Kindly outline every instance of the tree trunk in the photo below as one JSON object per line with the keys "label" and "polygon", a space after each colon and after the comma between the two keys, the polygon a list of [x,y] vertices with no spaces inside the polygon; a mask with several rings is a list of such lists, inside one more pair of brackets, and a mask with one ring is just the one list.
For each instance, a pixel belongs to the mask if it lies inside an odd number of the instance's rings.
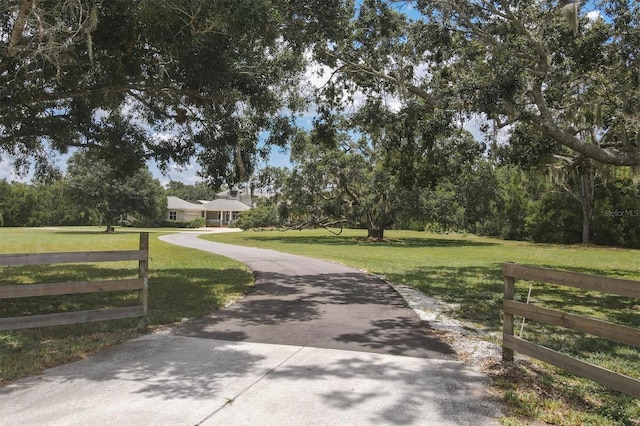
{"label": "tree trunk", "polygon": [[112,233],[116,231],[112,225],[113,220],[109,217],[105,216],[105,223],[106,227],[105,232],[108,233]]}
{"label": "tree trunk", "polygon": [[370,227],[369,229],[368,227],[368,238],[378,240],[378,241],[383,239],[384,229],[385,228],[381,228],[375,229]]}
{"label": "tree trunk", "polygon": [[582,244],[590,244],[590,226],[593,215],[595,178],[592,172],[587,175],[580,175],[580,203],[582,207],[583,216],[582,233]]}

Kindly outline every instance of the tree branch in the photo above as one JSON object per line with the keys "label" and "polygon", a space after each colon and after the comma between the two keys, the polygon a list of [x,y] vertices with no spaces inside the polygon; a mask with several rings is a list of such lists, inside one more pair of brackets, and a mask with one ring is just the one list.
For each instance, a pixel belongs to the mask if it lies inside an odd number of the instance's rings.
{"label": "tree branch", "polygon": [[[429,108],[434,108],[437,104],[436,100],[425,90],[419,87],[407,83],[374,68],[366,65],[356,63],[345,58],[326,51],[326,54],[348,65],[348,66],[372,76],[386,81],[397,87],[402,88],[424,100]],[[348,70],[348,67],[343,66],[339,68]]]}
{"label": "tree branch", "polygon": [[557,142],[570,148],[586,156],[602,163],[619,166],[632,166],[640,164],[640,155],[636,152],[626,152],[611,148],[602,148],[595,144],[588,143],[564,131],[558,126],[553,118],[553,115],[546,102],[542,89],[542,79],[539,79],[530,91],[540,114],[540,120],[531,120],[531,124],[537,129]]}
{"label": "tree branch", "polygon": [[20,2],[18,14],[14,23],[9,40],[7,51],[7,57],[13,57],[17,53],[19,44],[26,25],[27,19],[33,7],[34,0],[21,0]]}

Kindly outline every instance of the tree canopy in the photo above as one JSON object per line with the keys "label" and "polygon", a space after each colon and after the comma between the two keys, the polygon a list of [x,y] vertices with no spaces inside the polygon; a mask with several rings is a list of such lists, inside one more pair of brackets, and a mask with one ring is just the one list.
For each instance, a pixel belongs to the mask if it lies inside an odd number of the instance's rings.
{"label": "tree canopy", "polygon": [[548,0],[540,1],[503,0],[451,0],[419,1],[364,0],[350,23],[349,37],[337,44],[326,43],[323,55],[324,62],[334,69],[332,81],[325,86],[324,97],[336,105],[346,89],[348,93],[362,92],[366,97],[412,99],[420,100],[425,114],[444,113],[463,119],[479,115],[491,124],[486,130],[519,127],[529,132],[543,135],[554,143],[605,164],[639,166],[640,159],[640,4],[631,0],[580,2]]}
{"label": "tree canopy", "polygon": [[272,0],[233,1],[121,0],[105,1],[83,0],[9,0],[1,2],[0,19],[0,154],[11,155],[18,169],[35,160],[37,173],[44,174],[47,169],[50,150],[64,153],[72,147],[90,148],[98,156],[129,171],[136,171],[145,159],[155,159],[162,165],[171,161],[184,162],[197,155],[207,177],[214,182],[247,179],[259,152],[256,146],[261,131],[274,131],[270,143],[284,143],[291,120],[287,113],[299,109],[302,101],[296,92],[305,63],[304,53],[317,39],[330,40],[337,38],[344,18],[342,2],[335,0],[319,2]]}
{"label": "tree canopy", "polygon": [[82,152],[76,152],[70,157],[67,175],[67,190],[71,199],[79,208],[93,209],[99,213],[108,232],[112,231],[112,227],[121,217],[125,219],[127,215],[133,215],[144,224],[156,224],[164,220],[167,206],[167,200],[163,189],[158,180],[154,180],[150,172],[144,167],[139,168],[135,173],[123,177],[118,175],[117,170],[104,160],[93,157],[90,153]]}

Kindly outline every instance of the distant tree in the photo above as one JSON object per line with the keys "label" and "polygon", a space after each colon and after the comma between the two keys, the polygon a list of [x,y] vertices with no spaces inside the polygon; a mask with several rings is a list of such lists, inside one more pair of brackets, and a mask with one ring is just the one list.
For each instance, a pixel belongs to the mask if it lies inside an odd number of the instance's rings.
{"label": "distant tree", "polygon": [[281,168],[272,166],[268,166],[259,170],[258,170],[254,178],[250,181],[250,186],[253,191],[258,191],[263,194],[268,196],[273,200],[277,200],[278,196],[282,193],[284,182],[288,179],[290,171],[286,168]]}
{"label": "distant tree", "polygon": [[8,186],[8,190],[4,196],[8,197],[2,200],[4,222],[4,226],[18,227],[23,226],[32,226],[30,222],[32,212],[37,206],[37,201],[36,194],[32,186],[26,183],[18,182],[13,182]]}
{"label": "distant tree", "polygon": [[147,221],[152,221],[162,217],[166,207],[166,198],[159,181],[154,180],[150,172],[146,168],[141,168],[132,175],[121,175],[104,160],[98,159],[85,152],[77,152],[69,158],[67,173],[67,187],[72,200],[79,206],[92,208],[102,216],[107,232],[111,231],[119,218],[131,214]]}
{"label": "distant tree", "polygon": [[10,184],[5,179],[1,179],[0,182],[0,226],[4,226],[4,220],[5,212],[8,208],[8,204],[10,201],[11,191],[12,193]]}
{"label": "distant tree", "polygon": [[170,180],[165,189],[165,191],[167,196],[175,196],[184,200],[192,202],[199,200],[213,200],[215,194],[213,189],[204,182],[198,182],[192,185],[185,184],[181,182]]}
{"label": "distant tree", "polygon": [[68,226],[93,225],[98,223],[97,215],[86,205],[78,205],[72,201],[67,186],[67,182],[63,177],[52,182],[32,182],[31,186],[36,202],[32,209],[29,219],[30,226]]}
{"label": "distant tree", "polygon": [[97,216],[91,214],[90,209],[76,206],[70,199],[66,186],[66,181],[61,178],[51,182],[44,182],[36,181],[29,183],[0,181],[0,215],[4,218],[0,222],[0,226],[29,226],[33,227],[44,226],[92,225]]}
{"label": "distant tree", "polygon": [[593,224],[593,242],[597,244],[619,246],[640,249],[640,179],[633,180],[629,173],[621,173],[617,176],[610,177],[609,180],[596,188]]}
{"label": "distant tree", "polygon": [[281,219],[287,220],[290,227],[341,227],[345,225],[366,228],[368,237],[374,239],[383,239],[385,230],[394,223],[398,214],[417,198],[416,193],[400,186],[398,180],[384,167],[381,152],[376,149],[365,136],[354,140],[346,133],[337,134],[337,147],[327,146],[316,139],[318,133],[297,138],[292,147],[291,160],[294,168],[285,184],[280,207]]}
{"label": "distant tree", "polygon": [[279,221],[276,206],[272,203],[267,201],[265,202],[259,202],[256,206],[249,210],[244,211],[240,213],[237,219],[233,225],[244,230],[259,228],[274,227],[279,226]]}

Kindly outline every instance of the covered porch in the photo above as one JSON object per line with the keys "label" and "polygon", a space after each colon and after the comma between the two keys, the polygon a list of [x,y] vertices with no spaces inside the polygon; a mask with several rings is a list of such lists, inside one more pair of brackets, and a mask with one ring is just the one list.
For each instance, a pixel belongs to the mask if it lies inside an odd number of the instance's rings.
{"label": "covered porch", "polygon": [[235,211],[206,211],[206,226],[217,227],[223,227],[230,226],[237,218],[239,212]]}
{"label": "covered porch", "polygon": [[217,199],[203,205],[205,212],[206,226],[213,227],[227,227],[233,224],[237,220],[239,213],[251,209],[248,205],[236,200],[230,200]]}

